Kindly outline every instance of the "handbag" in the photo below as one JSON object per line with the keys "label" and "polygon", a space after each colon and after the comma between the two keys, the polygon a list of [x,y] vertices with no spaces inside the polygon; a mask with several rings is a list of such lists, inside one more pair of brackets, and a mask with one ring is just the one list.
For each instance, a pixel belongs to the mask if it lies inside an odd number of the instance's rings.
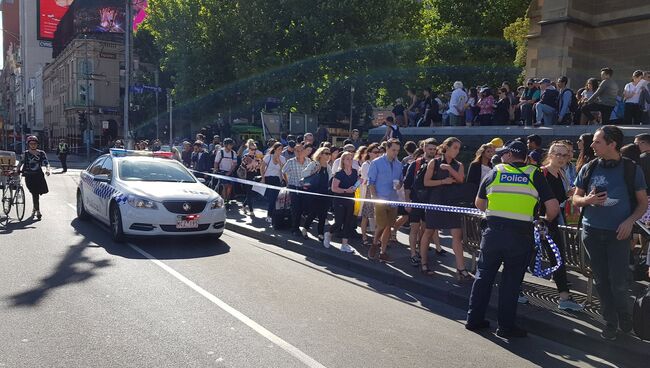
{"label": "handbag", "polygon": [[243,164],[239,166],[236,172],[237,177],[241,179],[245,179],[247,176],[247,171]]}
{"label": "handbag", "polygon": [[320,183],[320,165],[316,165],[317,169],[310,175],[301,179],[300,180],[299,184],[303,189],[308,191],[312,188],[314,188],[319,187]]}

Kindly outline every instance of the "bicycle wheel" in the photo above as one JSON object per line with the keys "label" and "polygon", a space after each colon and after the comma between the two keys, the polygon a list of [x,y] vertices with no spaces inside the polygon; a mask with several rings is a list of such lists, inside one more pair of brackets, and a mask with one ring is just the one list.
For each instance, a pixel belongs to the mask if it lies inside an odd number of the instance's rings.
{"label": "bicycle wheel", "polygon": [[25,213],[25,194],[24,190],[22,186],[19,186],[15,191],[13,204],[15,205],[16,211],[16,215],[18,220],[21,221],[23,220]]}
{"label": "bicycle wheel", "polygon": [[13,191],[8,184],[7,184],[3,190],[2,199],[2,203],[3,211],[5,215],[8,215],[11,209],[13,198]]}

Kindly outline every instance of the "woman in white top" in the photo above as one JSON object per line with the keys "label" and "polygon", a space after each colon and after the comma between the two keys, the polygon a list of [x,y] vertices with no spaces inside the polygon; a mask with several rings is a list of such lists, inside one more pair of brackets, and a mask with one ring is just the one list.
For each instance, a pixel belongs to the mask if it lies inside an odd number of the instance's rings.
{"label": "woman in white top", "polygon": [[625,85],[623,95],[625,102],[624,121],[623,125],[637,125],[642,123],[643,115],[643,108],[640,102],[641,93],[648,83],[643,78],[643,71],[637,70],[633,73],[632,82]]}
{"label": "woman in white top", "polygon": [[[261,169],[262,183],[279,187],[282,187],[282,168],[286,162],[286,158],[281,155],[283,147],[281,143],[276,142],[269,151],[269,152],[263,159],[261,165]],[[274,216],[276,200],[280,191],[273,189],[267,189],[265,191],[265,196],[268,202],[267,213],[267,222],[272,223],[273,214]]]}

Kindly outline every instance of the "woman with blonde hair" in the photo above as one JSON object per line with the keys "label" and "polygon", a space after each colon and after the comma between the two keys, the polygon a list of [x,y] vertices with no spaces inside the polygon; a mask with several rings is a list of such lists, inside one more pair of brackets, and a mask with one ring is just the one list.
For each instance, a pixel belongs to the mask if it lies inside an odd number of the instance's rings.
{"label": "woman with blonde hair", "polygon": [[[313,154],[311,163],[302,171],[302,177],[311,184],[307,190],[312,193],[328,194],[329,186],[329,179],[331,176],[331,170],[329,164],[331,153],[330,148],[326,147],[321,147]],[[322,197],[313,201],[309,212],[305,220],[303,228],[301,230],[302,236],[306,239],[312,223],[318,217],[318,240],[324,241],[324,230],[327,219],[327,211],[329,208],[330,200],[326,197]]]}
{"label": "woman with blonde hair", "polygon": [[357,188],[360,184],[358,181],[358,172],[353,167],[353,153],[349,152],[344,152],[341,156],[341,162],[339,171],[335,173],[332,181],[331,188],[331,192],[344,198],[337,198],[333,200],[334,217],[335,222],[324,235],[324,240],[323,244],[326,248],[330,248],[331,234],[342,230],[342,245],[340,251],[350,253],[355,251],[349,246],[348,241],[352,236],[356,227],[356,219],[354,216],[354,202],[352,199]]}
{"label": "woman with blonde hair", "polygon": [[[548,183],[556,198],[560,204],[564,203],[573,193],[573,189],[567,191],[564,182],[564,168],[570,158],[570,152],[565,142],[552,142],[542,168],[542,171]],[[566,268],[564,264],[553,273],[553,280],[555,281],[560,298],[558,307],[562,310],[583,311],[583,306],[575,302],[571,297],[568,286]],[[548,226],[549,234],[556,243],[560,251],[562,258],[565,259],[566,252],[565,245],[559,232],[558,225],[562,224],[563,214],[561,211],[560,216],[556,217]],[[542,243],[547,253],[551,254],[549,243],[543,240]],[[541,205],[540,212],[541,217],[545,214],[545,208]]]}

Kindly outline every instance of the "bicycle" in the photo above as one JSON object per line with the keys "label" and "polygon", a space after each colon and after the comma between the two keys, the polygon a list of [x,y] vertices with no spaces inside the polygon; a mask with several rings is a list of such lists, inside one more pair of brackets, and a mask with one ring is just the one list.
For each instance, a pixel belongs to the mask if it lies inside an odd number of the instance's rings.
{"label": "bicycle", "polygon": [[4,214],[8,217],[12,207],[14,207],[18,221],[22,221],[24,219],[25,211],[25,193],[21,182],[20,173],[15,169],[5,169],[0,172],[0,181],[2,184],[2,206]]}

